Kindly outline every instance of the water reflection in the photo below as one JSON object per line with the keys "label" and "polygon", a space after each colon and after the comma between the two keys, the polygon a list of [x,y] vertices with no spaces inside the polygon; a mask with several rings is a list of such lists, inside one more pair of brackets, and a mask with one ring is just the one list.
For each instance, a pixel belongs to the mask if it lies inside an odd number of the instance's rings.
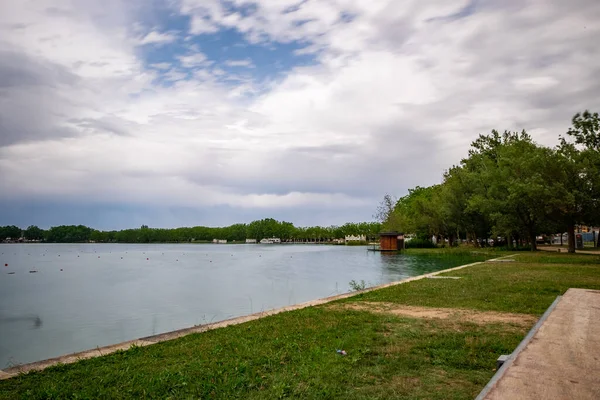
{"label": "water reflection", "polygon": [[10,316],[8,317],[4,316],[0,316],[0,324],[8,323],[12,323],[26,321],[34,323],[29,329],[38,329],[42,327],[43,323],[42,319],[37,315],[24,315],[22,316]]}

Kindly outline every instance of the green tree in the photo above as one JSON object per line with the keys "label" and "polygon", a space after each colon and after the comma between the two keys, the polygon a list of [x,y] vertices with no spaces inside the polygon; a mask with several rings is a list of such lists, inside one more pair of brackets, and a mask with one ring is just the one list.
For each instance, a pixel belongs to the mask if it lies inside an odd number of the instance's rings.
{"label": "green tree", "polygon": [[[598,113],[592,113],[587,110],[582,113],[577,113],[572,119],[572,127],[567,131],[567,135],[574,139],[576,144],[582,145],[587,149],[597,151],[595,152],[600,152],[600,118]],[[565,142],[565,138],[561,138],[561,142]]]}
{"label": "green tree", "polygon": [[9,225],[11,226],[4,226],[0,227],[0,241],[5,240],[9,238],[12,240],[19,239],[21,236],[21,228],[18,228],[20,227],[13,225]]}
{"label": "green tree", "polygon": [[519,232],[525,234],[531,246],[532,250],[536,250],[536,238],[543,230],[550,214],[566,200],[568,193],[563,184],[564,180],[561,163],[554,150],[537,145],[526,132],[516,133],[506,131],[501,136],[496,130],[490,136],[482,136],[473,143],[469,158],[463,163],[475,177],[478,184],[469,201],[469,207],[487,215],[493,224],[492,229],[498,233]]}
{"label": "green tree", "polygon": [[555,217],[566,226],[568,237],[568,252],[575,253],[575,224],[587,224],[591,225],[600,224],[600,119],[598,113],[591,113],[587,110],[572,117],[572,126],[567,132],[567,137],[561,137],[557,151],[561,159],[561,163],[564,173],[563,183],[568,193],[568,198],[556,212]]}
{"label": "green tree", "polygon": [[44,231],[40,228],[34,225],[30,225],[23,233],[25,238],[29,240],[39,240],[43,239],[44,235]]}

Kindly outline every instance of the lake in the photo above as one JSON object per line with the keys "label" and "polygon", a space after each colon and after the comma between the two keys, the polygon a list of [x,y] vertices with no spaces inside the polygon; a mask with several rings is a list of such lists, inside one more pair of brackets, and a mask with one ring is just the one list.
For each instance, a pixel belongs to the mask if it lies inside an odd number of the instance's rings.
{"label": "lake", "polygon": [[350,291],[349,282],[364,280],[372,286],[455,266],[465,262],[464,258],[456,259],[422,256],[368,252],[365,247],[314,245],[305,245],[129,244],[0,244],[0,368],[31,362],[147,336],[303,302]]}

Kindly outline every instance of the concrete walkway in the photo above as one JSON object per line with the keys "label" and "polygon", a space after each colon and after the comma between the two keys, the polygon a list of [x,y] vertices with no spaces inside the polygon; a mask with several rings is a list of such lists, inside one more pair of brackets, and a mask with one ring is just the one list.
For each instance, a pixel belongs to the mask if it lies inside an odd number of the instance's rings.
{"label": "concrete walkway", "polygon": [[[538,250],[544,251],[557,252],[562,252],[567,253],[568,249],[563,247],[553,246],[555,247],[549,246],[538,246]],[[576,250],[577,255],[578,254],[583,254],[600,255],[600,250]]]}
{"label": "concrete walkway", "polygon": [[569,289],[547,316],[522,350],[503,366],[492,380],[490,388],[481,399],[600,399],[600,290]]}

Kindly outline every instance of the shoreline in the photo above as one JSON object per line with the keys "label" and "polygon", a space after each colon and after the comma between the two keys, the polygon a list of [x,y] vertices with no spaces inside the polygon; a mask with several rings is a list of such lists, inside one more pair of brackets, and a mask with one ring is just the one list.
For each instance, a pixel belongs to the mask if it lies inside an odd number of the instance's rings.
{"label": "shoreline", "polygon": [[102,347],[64,355],[48,359],[20,365],[0,370],[0,380],[8,379],[31,371],[40,371],[59,364],[70,364],[78,361],[107,355],[122,350],[126,350],[134,346],[143,347],[162,342],[179,338],[194,333],[200,333],[252,321],[281,313],[320,305],[389,287],[406,283],[469,267],[510,257],[514,257],[514,253],[504,256],[450,268],[376,286],[359,291],[350,292],[274,309],[233,318],[203,325],[199,325],[136,339]]}

